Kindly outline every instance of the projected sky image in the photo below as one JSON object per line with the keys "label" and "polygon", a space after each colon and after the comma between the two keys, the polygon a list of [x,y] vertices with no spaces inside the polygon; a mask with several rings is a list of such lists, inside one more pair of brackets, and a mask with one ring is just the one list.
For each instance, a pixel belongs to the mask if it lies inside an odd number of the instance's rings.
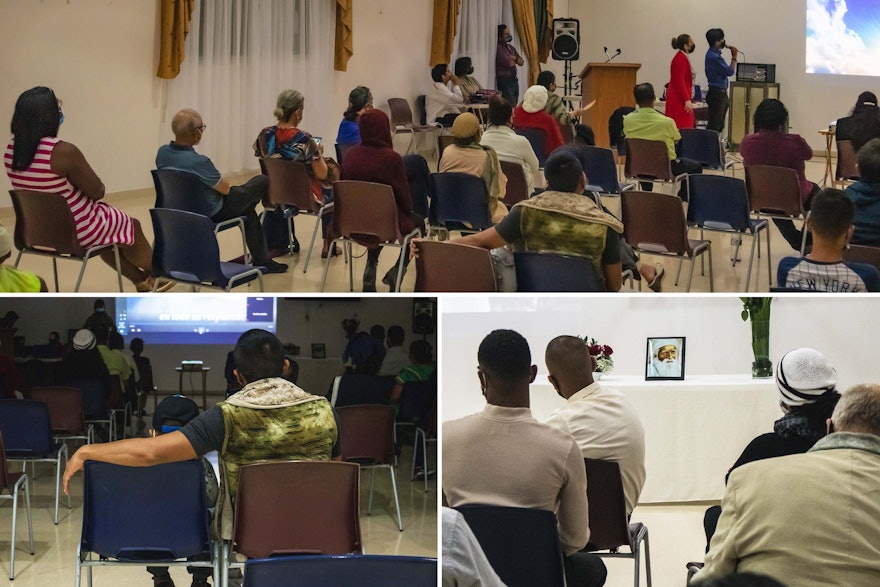
{"label": "projected sky image", "polygon": [[806,73],[880,76],[880,0],[807,0]]}

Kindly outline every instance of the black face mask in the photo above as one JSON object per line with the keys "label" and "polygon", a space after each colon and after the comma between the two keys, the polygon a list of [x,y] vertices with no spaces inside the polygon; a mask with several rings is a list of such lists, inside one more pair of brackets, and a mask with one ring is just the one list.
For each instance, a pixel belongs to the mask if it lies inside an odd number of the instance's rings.
{"label": "black face mask", "polygon": [[474,68],[472,67],[471,66],[467,72],[467,75],[472,75],[474,72]]}
{"label": "black face mask", "polygon": [[727,47],[726,42],[726,40],[722,40],[719,48],[722,49],[726,48]]}
{"label": "black face mask", "polygon": [[508,43],[512,41],[512,35],[508,34],[503,40]]}

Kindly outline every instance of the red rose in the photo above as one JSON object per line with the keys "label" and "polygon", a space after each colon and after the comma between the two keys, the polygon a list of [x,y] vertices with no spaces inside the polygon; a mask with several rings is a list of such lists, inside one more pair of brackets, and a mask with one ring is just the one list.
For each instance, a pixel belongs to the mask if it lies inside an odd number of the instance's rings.
{"label": "red rose", "polygon": [[598,344],[593,344],[589,346],[589,354],[593,356],[596,356],[601,354],[602,350],[602,346]]}
{"label": "red rose", "polygon": [[605,344],[603,348],[604,350],[604,354],[608,356],[612,355],[613,354],[613,350],[610,346],[606,345]]}

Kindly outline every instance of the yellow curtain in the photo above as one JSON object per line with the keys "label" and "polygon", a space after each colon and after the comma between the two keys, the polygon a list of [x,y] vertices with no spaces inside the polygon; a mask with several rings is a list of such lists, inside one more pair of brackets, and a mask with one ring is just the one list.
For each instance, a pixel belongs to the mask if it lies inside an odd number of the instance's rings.
{"label": "yellow curtain", "polygon": [[430,64],[432,66],[443,63],[448,63],[454,48],[457,20],[460,8],[460,0],[434,0],[433,23],[433,30],[431,43]]}
{"label": "yellow curtain", "polygon": [[543,0],[545,14],[542,20],[543,24],[542,31],[539,31],[538,58],[541,63],[546,63],[551,52],[553,36],[553,0]]}
{"label": "yellow curtain", "polygon": [[185,45],[185,40],[188,33],[195,0],[161,0],[160,47],[160,54],[157,78],[172,79],[178,76],[180,72],[180,64],[184,61]]}
{"label": "yellow curtain", "polygon": [[337,0],[336,5],[335,53],[334,60],[334,69],[338,71],[346,71],[348,61],[353,54],[353,17],[352,0]]}
{"label": "yellow curtain", "polygon": [[539,61],[538,40],[536,34],[534,8],[532,0],[511,0],[514,18],[514,22],[520,41],[523,54],[528,64],[528,73],[529,85],[535,85],[540,71]]}

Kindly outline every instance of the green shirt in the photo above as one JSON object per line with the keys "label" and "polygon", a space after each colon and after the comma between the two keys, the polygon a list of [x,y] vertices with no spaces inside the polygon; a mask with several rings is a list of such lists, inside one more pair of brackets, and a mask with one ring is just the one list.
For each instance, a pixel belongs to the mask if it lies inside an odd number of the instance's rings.
{"label": "green shirt", "polygon": [[557,123],[561,126],[566,126],[571,124],[572,120],[568,109],[559,95],[552,93],[548,93],[548,100],[544,110],[556,119]]}
{"label": "green shirt", "polygon": [[19,271],[13,268],[0,264],[0,292],[6,293],[19,292],[39,292],[41,287],[39,277],[35,274]]}
{"label": "green shirt", "polygon": [[436,369],[436,365],[432,364],[411,364],[399,373],[396,378],[396,382],[403,384],[413,382],[419,382],[428,381],[431,375]]}
{"label": "green shirt", "polygon": [[653,108],[641,108],[623,117],[624,135],[628,138],[664,141],[667,146],[670,160],[675,160],[677,156],[675,150],[675,143],[680,140],[681,136],[673,120]]}

